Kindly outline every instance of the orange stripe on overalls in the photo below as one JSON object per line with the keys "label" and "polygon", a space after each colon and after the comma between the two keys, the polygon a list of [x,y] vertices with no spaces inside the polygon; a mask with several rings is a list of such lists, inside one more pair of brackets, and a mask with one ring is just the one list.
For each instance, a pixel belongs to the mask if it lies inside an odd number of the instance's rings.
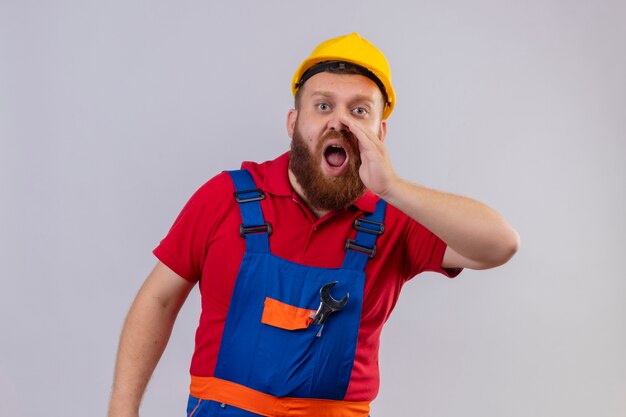
{"label": "orange stripe on overalls", "polygon": [[370,408],[370,403],[366,401],[360,402],[302,398],[276,397],[248,388],[242,385],[212,377],[196,377],[192,376],[190,390],[192,396],[205,400],[210,400],[240,408],[263,416],[274,417],[368,417]]}

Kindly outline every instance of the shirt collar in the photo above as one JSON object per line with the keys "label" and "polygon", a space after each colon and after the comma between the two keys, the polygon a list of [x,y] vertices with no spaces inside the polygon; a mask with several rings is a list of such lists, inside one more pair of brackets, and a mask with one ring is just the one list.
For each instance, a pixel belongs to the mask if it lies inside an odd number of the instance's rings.
{"label": "shirt collar", "polygon": [[[288,151],[269,163],[263,179],[262,189],[267,192],[279,196],[291,197],[295,192],[290,183],[288,175],[289,153]],[[352,204],[360,210],[366,212],[374,212],[376,204],[379,198],[368,189],[364,194]],[[241,168],[246,168],[245,163]]]}

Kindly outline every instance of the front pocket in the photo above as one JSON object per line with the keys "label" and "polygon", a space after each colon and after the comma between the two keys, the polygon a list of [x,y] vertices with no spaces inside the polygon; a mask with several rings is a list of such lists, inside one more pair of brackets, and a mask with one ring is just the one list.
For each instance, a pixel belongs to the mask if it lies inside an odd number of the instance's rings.
{"label": "front pocket", "polygon": [[266,297],[261,321],[263,323],[275,327],[287,330],[298,330],[308,328],[312,321],[312,316],[317,311],[297,307],[290,305],[269,297]]}

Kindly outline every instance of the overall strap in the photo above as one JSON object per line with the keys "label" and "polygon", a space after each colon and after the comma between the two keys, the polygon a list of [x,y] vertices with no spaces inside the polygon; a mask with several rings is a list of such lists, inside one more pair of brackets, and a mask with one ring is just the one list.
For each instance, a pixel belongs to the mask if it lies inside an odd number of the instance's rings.
{"label": "overall strap", "polygon": [[246,239],[246,250],[250,252],[265,253],[269,252],[269,242],[268,237],[272,232],[271,224],[265,222],[262,211],[260,201],[266,198],[262,190],[257,188],[252,177],[248,171],[242,170],[227,171],[233,181],[235,188],[234,197],[240,208],[242,219],[242,223],[240,227],[240,236]]}
{"label": "overall strap", "polygon": [[355,219],[353,226],[357,231],[355,239],[348,239],[345,246],[346,254],[342,267],[343,269],[360,270],[364,269],[368,259],[373,258],[376,253],[376,239],[383,233],[385,229],[383,222],[387,205],[386,201],[381,199],[377,202],[376,207],[374,212],[359,218]]}

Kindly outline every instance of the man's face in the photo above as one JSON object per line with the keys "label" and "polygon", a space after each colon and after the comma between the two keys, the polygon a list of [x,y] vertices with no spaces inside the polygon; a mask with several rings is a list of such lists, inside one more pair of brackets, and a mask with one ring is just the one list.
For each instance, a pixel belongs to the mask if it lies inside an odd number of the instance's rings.
{"label": "man's face", "polygon": [[302,88],[298,109],[290,111],[288,117],[288,129],[292,142],[289,166],[292,185],[311,207],[322,211],[343,209],[352,203],[363,194],[365,188],[359,176],[359,170],[361,162],[357,140],[342,121],[347,118],[376,133],[382,141],[386,130],[385,121],[381,120],[383,112],[383,101],[382,94],[374,82],[364,76],[348,74],[335,74],[324,72],[310,78]]}

